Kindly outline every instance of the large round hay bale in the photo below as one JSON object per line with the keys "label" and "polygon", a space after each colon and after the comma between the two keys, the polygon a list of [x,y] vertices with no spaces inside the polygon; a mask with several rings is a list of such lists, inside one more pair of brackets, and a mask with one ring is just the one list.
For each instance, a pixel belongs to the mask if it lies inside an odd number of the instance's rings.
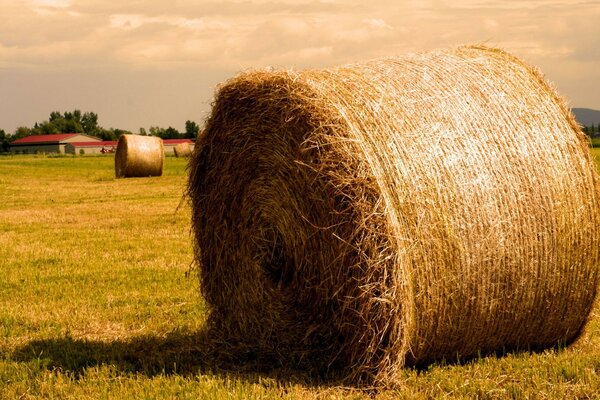
{"label": "large round hay bale", "polygon": [[222,335],[223,343],[235,343],[240,354],[272,354],[280,360],[321,368],[340,367],[354,382],[392,383],[401,367],[501,350],[541,348],[571,341],[580,333],[594,301],[598,279],[600,243],[599,181],[585,139],[569,110],[539,72],[513,56],[497,49],[470,46],[321,70],[242,73],[219,88],[212,111],[191,162],[189,183],[202,293],[210,308],[209,325]]}
{"label": "large round hay bale", "polygon": [[138,177],[161,176],[163,171],[164,155],[163,141],[159,137],[124,134],[119,138],[115,155],[115,173],[117,178],[122,177]]}
{"label": "large round hay bale", "polygon": [[189,143],[179,143],[174,146],[174,152],[175,156],[179,158],[180,157],[185,158],[190,157],[192,153],[191,148]]}

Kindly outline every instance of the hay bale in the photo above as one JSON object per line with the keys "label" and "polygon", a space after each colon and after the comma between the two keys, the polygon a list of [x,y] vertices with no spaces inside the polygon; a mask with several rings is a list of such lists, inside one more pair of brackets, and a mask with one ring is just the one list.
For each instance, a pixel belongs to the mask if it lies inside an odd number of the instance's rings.
{"label": "hay bale", "polygon": [[246,349],[274,356],[280,361],[317,368],[339,368],[353,382],[393,384],[401,367],[507,349],[541,348],[572,341],[582,329],[594,300],[598,279],[600,238],[599,183],[584,137],[569,110],[539,72],[513,56],[497,49],[472,46],[321,70],[243,73],[219,88],[212,111],[191,162],[189,184],[202,294],[210,307],[209,323],[225,342],[235,343],[240,354]]}
{"label": "hay bale", "polygon": [[115,155],[115,172],[117,178],[124,177],[138,177],[161,176],[162,174],[164,159],[163,139],[157,137],[125,134],[119,138]]}
{"label": "hay bale", "polygon": [[176,157],[181,157],[185,158],[190,157],[192,153],[190,144],[188,143],[180,143],[174,146],[174,153]]}

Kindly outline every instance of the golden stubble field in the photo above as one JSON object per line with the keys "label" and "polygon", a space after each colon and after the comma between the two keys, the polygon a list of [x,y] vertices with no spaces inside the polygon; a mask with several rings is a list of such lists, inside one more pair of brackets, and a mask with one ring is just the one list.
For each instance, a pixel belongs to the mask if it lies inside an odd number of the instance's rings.
{"label": "golden stubble field", "polygon": [[87,157],[2,156],[0,160],[0,399],[57,398],[63,399],[132,398],[370,398],[600,398],[600,314],[596,306],[586,331],[576,344],[566,349],[553,349],[538,353],[518,353],[499,358],[485,357],[463,363],[436,364],[423,371],[407,369],[397,389],[377,392],[342,387],[298,371],[256,371],[246,366],[232,367],[207,358],[202,339],[205,311],[194,269],[189,206],[183,196],[187,179],[186,160],[167,156],[163,177],[115,180],[112,156]]}

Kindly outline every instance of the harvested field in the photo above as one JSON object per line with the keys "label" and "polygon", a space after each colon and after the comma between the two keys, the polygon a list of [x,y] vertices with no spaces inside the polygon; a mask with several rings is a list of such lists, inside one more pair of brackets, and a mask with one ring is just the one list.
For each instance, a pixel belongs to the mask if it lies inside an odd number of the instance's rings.
{"label": "harvested field", "polygon": [[324,370],[319,376],[270,364],[269,369],[259,369],[252,354],[246,354],[246,363],[233,365],[208,356],[202,344],[207,309],[198,291],[198,280],[187,273],[193,256],[190,238],[190,209],[185,203],[178,209],[187,179],[185,159],[166,157],[163,178],[115,179],[112,156],[54,157],[15,156],[0,158],[0,343],[0,398],[121,399],[137,398],[226,399],[349,399],[514,398],[594,398],[600,390],[600,315],[596,307],[586,329],[575,346],[536,353],[516,353],[500,357],[477,358],[466,363],[435,363],[422,372],[408,367],[400,372],[401,388],[367,392],[338,385]]}

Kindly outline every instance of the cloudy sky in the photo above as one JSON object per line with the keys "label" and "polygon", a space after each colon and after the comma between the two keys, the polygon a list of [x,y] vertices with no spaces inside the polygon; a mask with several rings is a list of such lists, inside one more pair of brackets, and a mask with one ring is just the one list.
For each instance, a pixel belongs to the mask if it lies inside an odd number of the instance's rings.
{"label": "cloudy sky", "polygon": [[97,112],[101,126],[138,131],[140,127],[169,126],[182,130],[187,119],[201,123],[209,110],[215,86],[238,72],[252,68],[310,68],[330,66],[384,56],[436,49],[470,43],[481,43],[504,48],[539,67],[573,106],[600,109],[600,2],[569,0],[492,1],[464,0],[224,0],[220,1],[200,0],[0,0],[0,128],[10,133],[20,126],[29,126],[47,119],[51,111],[83,110]]}

